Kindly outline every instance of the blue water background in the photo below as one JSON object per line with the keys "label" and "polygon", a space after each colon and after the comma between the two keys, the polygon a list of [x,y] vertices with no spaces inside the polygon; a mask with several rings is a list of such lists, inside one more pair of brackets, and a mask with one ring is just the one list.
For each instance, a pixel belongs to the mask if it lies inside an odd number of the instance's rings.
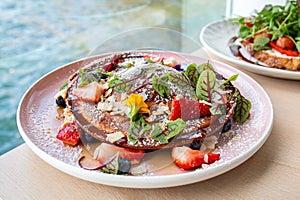
{"label": "blue water background", "polygon": [[[26,0],[17,1],[13,0],[0,0],[0,7],[0,155],[16,147],[24,142],[18,131],[16,123],[16,111],[19,103],[26,90],[43,75],[60,66],[88,55],[104,41],[116,34],[132,30],[139,27],[163,27],[181,32],[200,43],[198,38],[201,29],[206,23],[224,18],[225,9],[225,1],[215,0],[177,0],[173,1],[143,0],[123,0],[113,1],[105,0],[99,1],[95,0],[79,1],[63,0],[48,1]],[[113,44],[114,48],[122,47],[122,43]]]}

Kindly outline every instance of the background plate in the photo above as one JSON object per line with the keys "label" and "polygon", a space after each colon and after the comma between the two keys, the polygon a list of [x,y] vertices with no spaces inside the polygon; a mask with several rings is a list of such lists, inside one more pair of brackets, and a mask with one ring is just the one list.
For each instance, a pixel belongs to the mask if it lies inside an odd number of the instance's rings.
{"label": "background plate", "polygon": [[202,30],[200,34],[200,40],[204,47],[211,53],[224,60],[230,62],[228,63],[234,64],[246,70],[259,74],[278,78],[294,80],[300,80],[300,71],[291,71],[273,68],[264,67],[249,63],[238,58],[232,55],[228,47],[228,43],[231,38],[237,35],[239,24],[232,23],[230,20],[224,20],[220,21],[213,22],[205,26]]}
{"label": "background plate", "polygon": [[[96,171],[91,171],[85,170],[79,167],[77,161],[83,146],[72,147],[65,145],[60,141],[55,138],[60,122],[56,118],[56,108],[54,96],[58,90],[59,86],[73,73],[84,64],[96,58],[106,57],[107,55],[100,56],[82,59],[63,66],[49,73],[40,79],[27,90],[19,105],[17,115],[17,122],[20,133],[29,147],[41,158],[49,164],[62,171],[73,176],[86,180],[98,183],[114,186],[136,188],[155,188],[177,186],[196,182],[208,179],[221,174],[237,166],[245,161],[257,151],[261,147],[268,137],[272,128],[273,122],[273,109],[272,104],[267,94],[261,86],[246,74],[234,68],[216,61],[208,60],[214,65],[216,70],[227,77],[237,73],[240,74],[238,80],[234,81],[234,85],[240,89],[241,93],[251,101],[253,106],[250,119],[242,125],[237,125],[234,130],[234,137],[229,139],[225,142],[221,143],[217,151],[221,153],[221,159],[205,168],[198,169],[193,171],[184,171],[179,169],[176,165],[171,162],[164,167],[148,175],[134,176],[127,176],[106,174]],[[173,57],[182,63],[196,63],[200,64],[209,61],[204,58],[172,52],[150,51],[139,51],[139,53],[145,53],[165,57]],[[161,153],[154,155],[161,160],[171,160],[171,152],[167,150]]]}

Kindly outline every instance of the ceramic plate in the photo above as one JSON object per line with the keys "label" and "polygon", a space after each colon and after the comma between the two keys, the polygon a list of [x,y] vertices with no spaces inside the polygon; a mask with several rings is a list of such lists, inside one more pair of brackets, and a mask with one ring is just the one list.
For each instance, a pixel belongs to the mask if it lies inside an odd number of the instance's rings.
{"label": "ceramic plate", "polygon": [[237,35],[239,25],[231,22],[230,20],[226,20],[222,21],[219,21],[211,23],[205,26],[202,30],[200,34],[200,40],[204,47],[210,52],[218,57],[227,61],[246,70],[259,74],[278,78],[294,80],[300,80],[300,73],[298,70],[297,72],[280,69],[270,68],[257,65],[249,63],[238,58],[232,55],[228,47],[229,40],[233,37]]}
{"label": "ceramic plate", "polygon": [[[20,133],[30,148],[41,158],[54,167],[66,173],[79,178],[93,182],[114,186],[134,188],[156,188],[176,186],[202,181],[216,176],[226,172],[244,162],[260,148],[269,136],[273,123],[273,108],[270,99],[262,87],[246,74],[234,68],[216,61],[209,60],[214,65],[215,69],[226,77],[228,77],[234,74],[239,74],[238,80],[234,81],[234,85],[239,88],[242,94],[252,102],[251,118],[242,125],[236,125],[230,138],[225,135],[217,150],[221,155],[221,159],[206,167],[191,171],[185,171],[180,169],[172,162],[170,150],[164,150],[152,155],[152,160],[163,161],[164,165],[150,173],[146,175],[133,176],[115,175],[102,173],[98,171],[91,171],[80,168],[78,164],[78,159],[83,147],[79,145],[75,147],[66,146],[60,141],[55,138],[59,126],[61,122],[56,119],[57,113],[54,96],[57,92],[60,85],[74,72],[85,63],[97,58],[103,58],[108,55],[100,55],[102,56],[88,58],[73,62],[63,66],[47,74],[30,87],[23,97],[19,105],[17,115],[17,122]],[[209,61],[204,58],[171,52],[148,51],[145,53],[162,57],[173,57],[182,63],[202,63]],[[145,160],[149,159],[146,154]]]}

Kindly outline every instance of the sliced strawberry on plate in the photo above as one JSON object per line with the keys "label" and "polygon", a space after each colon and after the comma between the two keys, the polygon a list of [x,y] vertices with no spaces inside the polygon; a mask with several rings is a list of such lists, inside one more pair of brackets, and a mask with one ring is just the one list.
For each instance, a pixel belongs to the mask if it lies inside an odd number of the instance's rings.
{"label": "sliced strawberry on plate", "polygon": [[186,99],[183,98],[179,99],[174,98],[172,103],[172,107],[170,120],[176,120],[177,118],[181,118],[184,120],[197,119],[195,118],[203,117],[209,115],[210,115],[210,106],[200,102]]}
{"label": "sliced strawberry on plate", "polygon": [[79,132],[78,132],[76,127],[75,122],[67,122],[63,124],[59,130],[57,135],[56,138],[62,141],[67,144],[72,145],[74,145],[73,146],[77,144],[80,138],[80,136]]}
{"label": "sliced strawberry on plate", "polygon": [[102,94],[104,94],[104,87],[98,83],[97,82],[93,82],[79,88],[75,88],[72,92],[72,94],[84,100],[92,101],[94,102],[98,102]]}
{"label": "sliced strawberry on plate", "polygon": [[172,157],[177,166],[178,166],[183,169],[187,170],[189,169],[193,169],[199,167],[203,164],[209,164],[215,162],[215,161],[220,159],[220,154],[216,154],[208,152],[203,152],[199,150],[192,150],[191,148],[184,146],[180,147],[174,147],[172,150]]}
{"label": "sliced strawberry on plate", "polygon": [[119,152],[119,158],[124,158],[128,160],[132,163],[139,163],[139,161],[143,158],[144,154],[145,154],[143,150],[139,150],[126,148],[120,147],[113,145],[105,143],[101,143],[96,149],[94,153],[94,158],[101,162],[101,163],[105,163],[105,161],[107,161],[112,158],[115,154]]}
{"label": "sliced strawberry on plate", "polygon": [[174,99],[172,103],[171,115],[170,120],[176,120],[177,118],[181,118],[181,112],[180,101],[175,98]]}

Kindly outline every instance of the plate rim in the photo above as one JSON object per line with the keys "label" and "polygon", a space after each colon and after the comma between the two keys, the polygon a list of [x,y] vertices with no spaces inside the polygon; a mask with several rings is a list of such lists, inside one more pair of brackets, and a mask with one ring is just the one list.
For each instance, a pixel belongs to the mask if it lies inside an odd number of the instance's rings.
{"label": "plate rim", "polygon": [[243,69],[257,74],[264,75],[269,77],[285,79],[292,80],[300,80],[300,72],[296,71],[291,71],[274,68],[269,68],[248,63],[242,60],[231,57],[228,55],[226,55],[212,47],[209,44],[205,38],[205,34],[208,28],[215,26],[217,24],[232,24],[234,23],[229,20],[231,19],[227,19],[223,20],[218,20],[207,24],[201,29],[199,37],[201,43],[204,47],[204,49],[206,49],[213,54],[222,59],[229,62],[234,65],[238,65],[239,67]]}
{"label": "plate rim", "polygon": [[[61,66],[49,72],[40,78],[28,88],[20,100],[17,110],[17,126],[21,135],[25,142],[36,155],[55,168],[65,173],[78,178],[88,181],[105,185],[127,188],[164,188],[185,185],[206,180],[220,175],[238,166],[246,161],[260,149],[269,136],[272,130],[274,122],[274,112],[273,105],[269,96],[259,83],[245,73],[229,65],[213,59],[209,59],[218,65],[227,67],[230,71],[234,71],[238,72],[251,81],[260,89],[270,109],[270,120],[268,121],[268,125],[264,131],[265,132],[253,146],[243,153],[222,164],[210,167],[204,170],[196,170],[189,172],[177,174],[150,176],[123,176],[101,173],[94,171],[89,171],[66,163],[50,155],[34,144],[24,131],[20,117],[21,115],[21,111],[25,99],[34,88],[37,85],[48,76],[70,65],[87,59],[99,56],[99,55],[96,56],[88,57],[76,60]],[[192,57],[196,57],[201,58],[201,57],[189,54],[185,54]],[[106,54],[101,54],[101,56],[107,55],[111,55],[111,53]],[[117,176],[118,181],[114,181]],[[153,51],[157,53],[162,51]]]}

